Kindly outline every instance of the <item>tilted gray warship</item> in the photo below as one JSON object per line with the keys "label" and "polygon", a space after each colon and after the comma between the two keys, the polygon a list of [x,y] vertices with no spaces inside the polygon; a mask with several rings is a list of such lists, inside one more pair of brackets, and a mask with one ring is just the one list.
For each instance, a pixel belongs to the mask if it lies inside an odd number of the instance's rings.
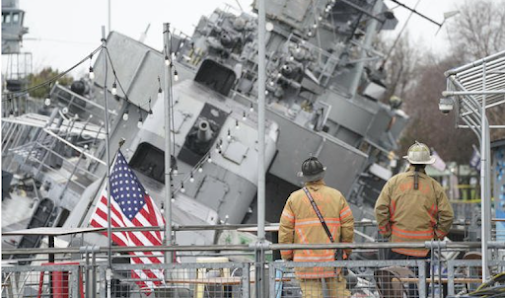
{"label": "tilted gray warship", "polygon": [[[29,227],[52,226],[74,227],[87,226],[106,179],[106,149],[108,143],[112,156],[123,138],[122,152],[152,198],[162,208],[165,189],[165,129],[164,72],[167,65],[173,73],[171,85],[171,118],[173,223],[177,225],[216,225],[224,222],[232,224],[254,222],[258,164],[258,58],[257,17],[248,13],[235,14],[226,9],[216,9],[209,17],[202,17],[191,36],[172,31],[170,57],[118,32],[110,32],[98,54],[90,56],[94,78],[85,77],[68,86],[54,84],[45,106],[37,113],[8,113],[18,98],[5,94],[2,124],[2,170],[25,182],[35,204],[24,223]],[[384,105],[386,70],[378,67],[384,56],[374,48],[373,38],[382,30],[393,29],[398,22],[381,0],[268,1],[266,19],[266,96],[265,150],[267,222],[277,222],[286,198],[301,182],[297,176],[302,160],[315,155],[328,167],[325,183],[340,190],[347,198],[357,219],[373,219],[372,208],[384,183],[392,174],[397,139],[409,119],[396,102]],[[182,245],[215,243],[215,231],[184,232],[175,240]],[[39,245],[40,238],[23,237],[18,243],[18,247],[33,247]],[[89,236],[90,243],[106,243],[104,235]],[[107,136],[104,123],[107,119],[110,128]],[[2,225],[4,230],[8,229],[13,222]]]}

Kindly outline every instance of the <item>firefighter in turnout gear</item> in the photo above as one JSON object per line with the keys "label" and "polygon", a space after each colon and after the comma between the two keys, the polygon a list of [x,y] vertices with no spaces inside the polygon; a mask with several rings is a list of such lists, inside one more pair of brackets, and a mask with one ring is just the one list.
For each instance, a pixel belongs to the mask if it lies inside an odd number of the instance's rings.
{"label": "firefighter in turnout gear", "polygon": [[[409,161],[410,166],[407,172],[401,173],[391,178],[383,188],[375,206],[375,213],[380,233],[392,242],[423,242],[433,240],[444,239],[451,227],[453,220],[453,211],[443,188],[437,181],[426,175],[424,167],[435,162],[435,157],[431,156],[429,148],[424,144],[417,142],[408,149],[408,155],[404,157]],[[407,256],[418,257],[427,257],[428,249],[417,249],[395,248],[393,252]]]}
{"label": "firefighter in turnout gear", "polygon": [[[407,171],[393,176],[384,186],[376,202],[375,211],[379,232],[391,242],[423,242],[433,240],[444,239],[450,230],[453,220],[453,211],[444,190],[440,184],[425,173],[425,166],[435,162],[435,157],[430,155],[430,149],[424,144],[416,141],[409,149],[407,154],[404,158],[408,160],[410,165]],[[429,249],[423,248],[393,248],[387,258],[393,260],[404,259],[428,259]],[[417,297],[417,290],[413,284],[408,297]],[[413,268],[414,274],[419,273]]]}
{"label": "firefighter in turnout gear", "polygon": [[[305,187],[292,193],[287,200],[280,219],[278,242],[284,244],[319,244],[335,242],[344,242],[351,243],[354,239],[354,220],[351,209],[343,195],[336,189],[326,186],[323,180],[326,169],[317,158],[311,157],[302,163],[302,170],[299,174],[305,182]],[[346,281],[340,272],[333,267],[299,267],[295,269],[297,278],[300,282],[303,297],[350,297],[350,293],[346,288]],[[282,259],[297,262],[330,262],[335,260],[335,250],[309,250],[289,250],[281,251]],[[329,234],[326,231],[317,213],[323,218],[329,232]],[[350,254],[352,250],[345,250],[344,258]],[[309,195],[315,203],[316,207],[312,204]]]}

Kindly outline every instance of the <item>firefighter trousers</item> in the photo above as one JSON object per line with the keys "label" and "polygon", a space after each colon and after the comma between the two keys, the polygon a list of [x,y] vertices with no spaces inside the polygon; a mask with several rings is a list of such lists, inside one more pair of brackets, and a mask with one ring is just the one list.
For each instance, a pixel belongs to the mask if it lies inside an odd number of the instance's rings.
{"label": "firefighter trousers", "polygon": [[339,275],[338,277],[333,277],[317,279],[299,279],[303,298],[349,298],[351,295],[350,291],[346,289],[346,281],[343,276]]}

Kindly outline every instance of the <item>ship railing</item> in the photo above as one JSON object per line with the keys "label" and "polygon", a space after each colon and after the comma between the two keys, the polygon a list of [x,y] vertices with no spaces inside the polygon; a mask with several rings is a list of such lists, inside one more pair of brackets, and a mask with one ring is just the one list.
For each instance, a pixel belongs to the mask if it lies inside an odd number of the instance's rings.
{"label": "ship railing", "polygon": [[[106,164],[84,148],[75,145],[64,138],[46,128],[44,128],[39,138],[35,141],[30,142],[14,148],[10,148],[8,152],[13,155],[6,166],[28,173],[40,181],[50,182],[53,187],[57,187],[61,196],[66,195],[70,197],[79,198],[78,194],[83,192],[91,182],[101,178],[102,177],[95,174],[89,168],[96,166]],[[70,151],[73,153],[64,154]]]}
{"label": "ship railing", "polygon": [[39,113],[42,108],[43,110],[44,104],[42,99],[32,97],[28,94],[12,93],[7,92],[2,94],[3,101],[2,110],[2,117],[7,118],[11,116],[14,117],[29,113]]}
{"label": "ship railing", "polygon": [[[87,119],[91,114],[94,122],[104,118],[104,113],[105,109],[104,104],[98,103],[76,93],[72,91],[64,86],[55,83],[51,91],[51,98],[57,101],[62,110],[66,112],[71,114],[86,115]],[[111,100],[109,107],[109,115],[117,116],[117,112],[113,105],[116,104]],[[96,99],[101,100],[100,96],[97,96]]]}
{"label": "ship railing", "polygon": [[18,147],[23,138],[24,134],[26,127],[23,125],[15,123],[11,123],[2,121],[2,156],[6,155],[10,148]]}
{"label": "ship railing", "polygon": [[[85,155],[81,152],[76,162],[74,162],[63,156],[57,152],[48,147],[38,143],[38,148],[44,149],[47,153],[52,155],[58,158],[63,162],[62,167],[67,168],[65,165],[67,165],[72,175],[68,176],[68,173],[63,173],[60,171],[54,169],[50,166],[46,164],[42,161],[35,159],[30,159],[34,162],[37,163],[42,167],[48,171],[54,173],[62,178],[69,178],[69,180],[72,180],[73,176],[76,172],[83,173],[93,178],[90,179],[98,179],[102,177],[96,175],[89,171],[84,167],[80,167],[79,164],[82,159]],[[87,186],[75,181],[72,182],[84,190]]]}
{"label": "ship railing", "polygon": [[[62,126],[57,128],[51,127],[40,128],[32,126],[14,122],[2,121],[2,144],[3,170],[16,172],[20,169],[38,178],[41,173],[54,185],[62,185],[61,193],[66,192],[76,197],[93,181],[101,178],[93,173],[93,168],[105,163],[91,153],[85,147],[97,148],[96,142],[103,137],[104,133],[98,128],[88,123],[77,123],[73,119]],[[78,137],[87,135],[87,144],[81,143],[76,145],[67,139],[74,136]],[[86,179],[76,179],[77,175]],[[62,153],[71,151],[71,155]]]}
{"label": "ship railing", "polygon": [[9,171],[14,169],[21,164],[25,162],[23,160],[37,143],[34,139],[34,132],[37,133],[37,129],[25,124],[8,121],[2,121],[2,160],[3,162],[2,169]]}
{"label": "ship railing", "polygon": [[[33,152],[26,157],[38,167],[33,169],[37,174],[42,168],[62,178],[69,178],[68,173],[64,173],[47,164],[47,158],[58,158],[62,162],[61,167],[66,169],[75,174],[77,170],[81,174],[89,175],[93,179],[99,179],[100,177],[87,170],[86,167],[80,166],[80,161],[84,158],[89,158],[97,162],[102,163],[101,161],[80,148],[74,146],[70,146],[78,152],[80,156],[73,158],[66,157],[51,148],[55,146],[47,146],[46,144],[39,142],[35,142],[36,149],[41,151],[39,155]],[[76,184],[84,190],[87,186],[81,184],[76,182]],[[66,141],[56,136],[57,141],[65,143]],[[77,161],[72,161],[73,159],[77,159]],[[41,157],[40,159],[36,157]]]}
{"label": "ship railing", "polygon": [[[60,297],[273,297],[300,297],[302,288],[306,292],[318,290],[320,284],[311,287],[314,281],[304,277],[328,274],[324,282],[333,285],[331,275],[334,270],[347,270],[348,289],[353,297],[456,297],[453,295],[477,291],[481,283],[481,262],[471,250],[481,247],[479,242],[427,242],[422,243],[350,243],[305,245],[267,244],[260,246],[269,255],[276,250],[304,250],[353,249],[353,253],[362,258],[343,261],[311,262],[297,262],[273,260],[269,257],[263,262],[254,260],[255,251],[260,247],[253,245],[161,246],[157,247],[112,247],[115,258],[110,267],[105,256],[108,251],[107,247],[84,248],[80,247],[44,249],[22,249],[2,251],[2,254],[44,254],[73,255],[72,261],[49,263],[25,265],[3,265],[2,272],[3,297],[28,297],[54,295]],[[431,252],[426,260],[405,260],[377,259],[360,252],[373,250],[398,248],[428,248]],[[166,264],[152,264],[145,258],[140,258],[145,264],[130,264],[128,258],[145,250],[160,257],[164,251],[175,251],[180,256],[177,262]],[[497,276],[505,269],[505,259],[497,257],[489,263],[492,276]],[[488,242],[489,247],[499,249],[503,256],[505,250],[505,242]],[[258,295],[256,285],[264,281],[264,295]],[[231,253],[227,256],[205,254],[216,251]],[[498,292],[500,288],[486,288],[487,293]],[[454,259],[449,256],[463,253],[464,258]],[[338,297],[345,297],[344,289],[337,290]],[[233,251],[242,253],[234,256]],[[343,277],[337,277],[341,282]]]}

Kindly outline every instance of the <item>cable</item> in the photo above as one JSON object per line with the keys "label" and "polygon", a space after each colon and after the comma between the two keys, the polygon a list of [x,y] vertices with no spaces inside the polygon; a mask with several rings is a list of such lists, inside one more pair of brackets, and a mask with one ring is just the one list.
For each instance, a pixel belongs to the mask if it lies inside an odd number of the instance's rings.
{"label": "cable", "polygon": [[505,271],[496,275],[490,280],[482,284],[474,291],[467,294],[468,295],[461,296],[461,298],[475,298],[479,297],[496,298],[505,296],[505,285],[501,284],[505,282]]}
{"label": "cable", "polygon": [[[125,91],[121,82],[117,76],[116,71],[114,65],[112,61],[112,58],[109,51],[107,47],[105,47],[108,60],[110,62],[114,78],[121,91],[122,91],[125,97],[124,99],[127,103],[131,103],[126,92]],[[138,103],[137,106],[139,106],[143,107],[150,104],[150,100],[148,100],[142,103]],[[107,86],[104,86],[104,89],[107,90]]]}
{"label": "cable", "polygon": [[[505,272],[503,272],[496,275],[490,280],[487,282],[482,284],[477,288],[476,292],[483,290],[489,287],[496,282],[505,282]],[[472,294],[471,292],[470,294]]]}
{"label": "cable", "polygon": [[[115,68],[109,51],[107,47],[106,48],[106,54],[109,61],[110,62],[113,73],[114,78],[119,86],[125,97],[125,99],[128,103],[129,101],[128,96],[123,87],[120,81],[117,76]],[[107,90],[107,86],[104,86],[104,89]]]}
{"label": "cable", "polygon": [[19,91],[11,93],[13,99],[21,96],[32,91],[50,84],[56,81],[89,59],[90,55],[92,55],[98,52],[102,47],[100,46],[76,64],[69,69],[51,78],[44,82],[32,87]]}
{"label": "cable", "polygon": [[23,38],[23,41],[43,41],[54,42],[70,44],[90,45],[96,44],[93,42],[88,42],[76,41],[66,40],[54,39],[46,38],[40,37],[42,38]]}
{"label": "cable", "polygon": [[[403,32],[407,26],[411,18],[415,11],[415,10],[420,2],[420,0],[418,0],[415,5],[414,8],[414,10],[412,10],[403,26],[390,49],[389,50],[386,56],[382,62],[380,67],[379,68],[379,69],[383,68],[390,57],[393,51]],[[393,1],[393,2],[397,3],[394,1]]]}

